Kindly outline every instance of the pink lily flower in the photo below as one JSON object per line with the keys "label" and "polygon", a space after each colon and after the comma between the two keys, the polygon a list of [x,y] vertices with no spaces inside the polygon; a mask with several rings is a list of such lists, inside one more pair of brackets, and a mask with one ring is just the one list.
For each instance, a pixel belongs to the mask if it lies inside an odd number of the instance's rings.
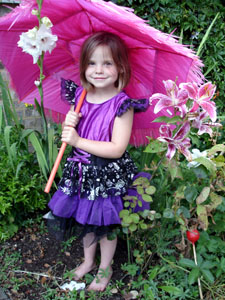
{"label": "pink lily flower", "polygon": [[187,159],[189,161],[192,159],[190,151],[187,149],[191,147],[190,139],[186,137],[190,130],[190,124],[189,122],[185,122],[175,134],[176,135],[172,136],[172,131],[169,125],[161,125],[159,130],[161,135],[157,139],[168,144],[168,149],[166,155],[167,158],[170,159],[175,155],[176,151],[177,150],[183,154]]}
{"label": "pink lily flower", "polygon": [[211,101],[216,89],[216,86],[214,85],[210,82],[208,82],[203,85],[199,87],[198,87],[197,83],[193,83],[189,82],[190,83],[184,83],[180,84],[180,88],[187,90],[190,98],[194,100],[193,106],[189,112],[194,112],[198,110],[199,106],[208,113],[208,114],[213,122],[215,122],[217,118],[215,102]]}
{"label": "pink lily flower", "polygon": [[182,89],[178,89],[178,88],[175,82],[171,80],[166,80],[168,81],[163,81],[167,94],[168,95],[160,94],[162,93],[157,93],[153,95],[149,98],[150,103],[154,100],[158,101],[155,106],[154,109],[154,113],[156,114],[163,109],[169,107],[174,107],[179,109],[181,113],[181,117],[182,117],[186,114],[187,110],[187,108],[185,104],[187,102],[188,98],[188,93],[186,90]]}
{"label": "pink lily flower", "polygon": [[199,129],[198,131],[198,135],[203,135],[201,134],[207,133],[212,137],[213,134],[212,127],[219,127],[223,126],[219,123],[214,123],[204,122],[205,119],[208,118],[208,113],[205,111],[201,111],[198,116],[193,120],[192,125],[195,128]]}

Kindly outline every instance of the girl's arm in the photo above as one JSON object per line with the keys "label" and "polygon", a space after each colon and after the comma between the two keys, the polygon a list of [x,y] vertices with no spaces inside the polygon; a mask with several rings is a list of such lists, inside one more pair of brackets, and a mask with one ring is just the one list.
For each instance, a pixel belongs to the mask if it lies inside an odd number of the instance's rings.
{"label": "girl's arm", "polygon": [[76,147],[94,155],[107,158],[118,158],[122,156],[126,149],[129,142],[132,128],[133,120],[133,113],[134,115],[133,109],[130,109],[120,117],[116,117],[114,123],[113,127],[112,138],[110,142],[99,141],[95,141],[82,138],[78,135],[75,129],[65,125],[62,134],[62,141],[72,146]]}

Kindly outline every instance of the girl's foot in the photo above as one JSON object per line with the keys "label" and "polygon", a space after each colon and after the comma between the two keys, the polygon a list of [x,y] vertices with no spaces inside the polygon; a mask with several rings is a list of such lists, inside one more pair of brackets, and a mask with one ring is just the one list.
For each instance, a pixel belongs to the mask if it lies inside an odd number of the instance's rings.
{"label": "girl's foot", "polygon": [[93,270],[96,266],[95,262],[91,263],[93,264],[87,263],[84,261],[83,263],[74,270],[74,274],[73,279],[77,281],[78,280],[79,280],[86,274]]}
{"label": "girl's foot", "polygon": [[100,292],[104,291],[110,281],[111,278],[113,273],[111,266],[104,270],[100,268],[95,278],[92,282],[88,288],[89,292],[91,290],[96,291],[100,291]]}

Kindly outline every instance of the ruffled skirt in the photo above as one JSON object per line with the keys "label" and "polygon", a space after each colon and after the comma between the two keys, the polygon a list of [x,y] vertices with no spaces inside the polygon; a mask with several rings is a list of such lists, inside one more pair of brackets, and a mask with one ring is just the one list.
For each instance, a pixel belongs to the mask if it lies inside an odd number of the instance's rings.
{"label": "ruffled skirt", "polygon": [[105,236],[112,233],[116,226],[121,223],[119,214],[123,207],[123,196],[128,195],[136,196],[142,203],[142,207],[136,207],[134,211],[149,209],[149,204],[143,201],[141,196],[137,193],[136,189],[130,187],[134,179],[140,176],[144,176],[150,179],[150,174],[146,173],[137,174],[136,167],[127,152],[121,159],[114,160],[101,158],[91,155],[86,156],[86,153],[82,152],[82,157],[77,162],[77,156],[74,150],[68,158],[64,169],[62,178],[55,193],[49,203],[49,207],[52,211],[52,215],[48,222],[50,232],[55,233],[56,238],[62,240],[67,239],[74,234],[82,238],[88,233],[92,240],[89,244],[96,241]]}

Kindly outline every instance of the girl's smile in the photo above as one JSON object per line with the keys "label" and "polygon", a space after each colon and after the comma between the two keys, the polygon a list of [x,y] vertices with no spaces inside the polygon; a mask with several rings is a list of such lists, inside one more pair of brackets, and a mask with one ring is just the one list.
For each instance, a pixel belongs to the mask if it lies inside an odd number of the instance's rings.
{"label": "girl's smile", "polygon": [[109,47],[105,45],[99,45],[94,51],[90,58],[85,74],[87,81],[90,83],[97,89],[115,90],[115,83],[118,78],[118,72],[117,67],[114,62]]}

